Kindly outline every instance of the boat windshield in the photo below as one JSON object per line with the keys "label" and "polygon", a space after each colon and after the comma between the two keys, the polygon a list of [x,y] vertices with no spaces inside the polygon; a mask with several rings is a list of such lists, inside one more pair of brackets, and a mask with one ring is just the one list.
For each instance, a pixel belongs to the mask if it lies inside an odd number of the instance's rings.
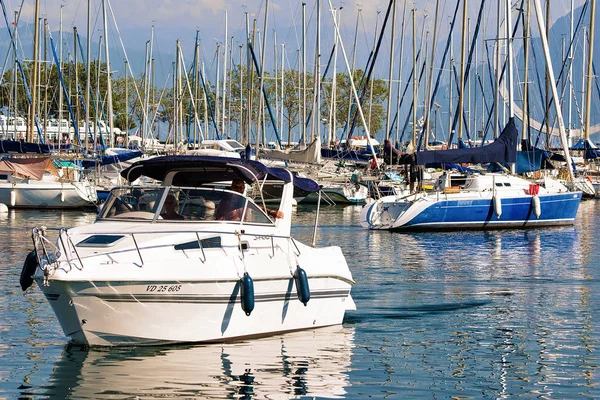
{"label": "boat windshield", "polygon": [[267,214],[250,199],[236,192],[217,188],[200,188],[178,187],[122,187],[114,188],[99,214],[98,219],[114,219],[155,220],[159,222],[168,221],[192,221],[196,222],[209,221],[243,221],[247,223],[274,224]]}

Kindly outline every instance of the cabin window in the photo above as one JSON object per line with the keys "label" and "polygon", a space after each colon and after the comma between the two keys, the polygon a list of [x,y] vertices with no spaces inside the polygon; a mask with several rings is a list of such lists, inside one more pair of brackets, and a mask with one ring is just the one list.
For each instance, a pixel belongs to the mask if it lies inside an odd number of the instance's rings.
{"label": "cabin window", "polygon": [[209,238],[201,239],[199,243],[198,240],[191,241],[174,245],[174,250],[190,250],[202,248],[204,249],[213,248],[221,248],[221,236],[216,236],[218,237],[213,237]]}
{"label": "cabin window", "polygon": [[500,182],[501,183],[497,182],[496,181],[495,186],[500,187],[501,187],[504,185]]}
{"label": "cabin window", "polygon": [[509,187],[512,185],[508,182],[506,182],[505,181],[504,186]]}
{"label": "cabin window", "polygon": [[8,178],[8,175],[6,174],[0,174],[0,179],[5,180],[9,179]]}
{"label": "cabin window", "polygon": [[93,235],[83,240],[77,244],[77,247],[109,247],[115,244],[120,240],[126,236],[123,235]]}

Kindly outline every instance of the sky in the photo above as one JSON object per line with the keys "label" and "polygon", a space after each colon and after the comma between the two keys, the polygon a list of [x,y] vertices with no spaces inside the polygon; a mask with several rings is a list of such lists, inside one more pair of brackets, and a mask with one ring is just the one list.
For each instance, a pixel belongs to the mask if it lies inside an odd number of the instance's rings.
{"label": "sky", "polygon": [[[192,43],[198,30],[206,48],[213,47],[234,35],[236,42],[245,40],[246,13],[251,23],[256,18],[258,31],[263,31],[265,8],[268,4],[267,36],[271,44],[275,32],[278,43],[285,43],[289,53],[301,48],[302,2],[295,0],[158,0],[106,0],[113,12],[122,39],[126,46],[144,46],[145,40],[150,40],[150,32],[154,26],[156,40],[172,41],[173,50],[177,39]],[[366,46],[374,41],[375,24],[381,25],[389,0],[373,0],[341,1],[331,0],[332,7],[340,10],[340,28],[347,48],[352,46],[355,28],[358,19],[358,43]],[[50,29],[57,32],[62,8],[63,30],[70,30],[76,25],[81,35],[86,33],[88,1],[91,5],[92,40],[97,41],[102,32],[102,0],[38,0],[40,5],[40,18],[48,18]],[[405,6],[407,22],[410,26],[410,8],[415,7],[417,26],[433,32],[433,26],[436,2],[432,0],[397,0],[397,32],[400,32],[400,22]],[[22,19],[33,22],[35,0],[6,0],[10,20],[16,9],[23,3]],[[449,24],[449,16],[456,5],[456,0],[439,0],[438,24],[441,28],[438,34],[440,38]],[[328,0],[323,0],[321,21],[323,42],[333,37],[332,20]],[[307,35],[313,34],[316,29],[316,0],[306,0]],[[553,21],[569,12],[571,0],[552,0],[550,10]],[[486,25],[495,27],[497,2],[488,0],[485,15]],[[109,13],[109,42],[118,43],[115,24]],[[475,20],[480,1],[470,0],[469,5],[469,17]],[[573,0],[575,8],[583,4],[584,0]]]}

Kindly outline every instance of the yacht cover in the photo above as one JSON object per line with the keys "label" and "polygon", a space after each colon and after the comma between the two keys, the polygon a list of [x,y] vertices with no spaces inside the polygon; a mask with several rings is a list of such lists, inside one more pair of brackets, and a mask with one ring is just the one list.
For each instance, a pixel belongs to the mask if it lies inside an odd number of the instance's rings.
{"label": "yacht cover", "polygon": [[45,171],[49,172],[58,177],[58,173],[55,166],[50,158],[4,158],[0,160],[0,172],[9,173],[22,177],[37,180],[41,180]]}
{"label": "yacht cover", "polygon": [[309,146],[301,150],[290,150],[266,149],[260,149],[260,156],[265,158],[289,161],[305,163],[315,163],[317,164],[321,162],[321,142],[319,137],[315,137]]}
{"label": "yacht cover", "polygon": [[426,151],[420,151],[415,153],[416,157],[416,164],[423,165],[434,163],[474,163],[472,164],[497,162],[500,163],[515,163],[517,159],[517,148],[516,150],[518,132],[515,125],[513,117],[511,118],[498,138],[492,143],[488,145],[474,148],[457,149]]}

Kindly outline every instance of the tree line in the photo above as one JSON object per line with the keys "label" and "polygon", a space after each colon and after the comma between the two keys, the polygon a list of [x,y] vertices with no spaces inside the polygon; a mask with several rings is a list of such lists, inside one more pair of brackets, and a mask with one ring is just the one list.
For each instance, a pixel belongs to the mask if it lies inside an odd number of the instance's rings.
{"label": "tree line", "polygon": [[[300,122],[305,114],[312,119],[316,93],[314,74],[306,73],[306,87],[303,74],[296,70],[286,70],[282,80],[279,72],[264,73],[263,84],[268,99],[261,99],[260,81],[256,72],[241,65],[235,65],[228,74],[226,95],[223,103],[222,83],[219,92],[215,92],[216,84],[192,71],[178,81],[173,79],[170,87],[160,88],[148,83],[143,74],[137,77],[111,76],[114,125],[124,131],[140,128],[145,108],[148,104],[148,119],[167,123],[170,133],[178,123],[175,118],[183,123],[182,135],[191,138],[196,114],[202,127],[208,126],[210,131],[204,133],[205,138],[225,126],[225,132],[219,132],[221,136],[231,136],[243,142],[250,142],[256,139],[253,135],[261,131],[259,124],[259,105],[269,103],[282,140],[291,142],[298,139],[301,126]],[[358,117],[349,77],[347,73],[336,73],[336,99],[332,99],[333,81],[330,77],[321,83],[321,97],[318,121],[326,125],[335,124],[334,130],[340,131],[355,119],[357,129],[362,130],[361,121]],[[356,87],[361,91],[362,107],[372,136],[382,128],[385,120],[384,104],[387,99],[387,83],[379,78],[360,87],[365,71],[356,69],[352,74]],[[62,88],[56,65],[43,63],[39,66],[38,99],[36,114],[40,121],[59,117],[59,92]],[[77,122],[85,119],[85,92],[87,76],[86,64],[65,63],[61,71],[68,96],[63,101],[63,118],[69,118],[67,103],[71,106]],[[0,90],[0,105],[11,116],[15,114],[27,118],[28,102],[22,79],[18,69],[15,83],[14,69],[9,69],[4,75]],[[90,75],[90,118],[106,121],[108,117],[107,92],[108,88],[106,63],[91,62]],[[264,106],[264,129],[273,129],[271,119]],[[31,64],[23,66],[25,75],[29,81]],[[33,90],[33,86],[28,82],[29,90]],[[279,126],[282,113],[283,125]],[[204,94],[205,86],[208,96]]]}

